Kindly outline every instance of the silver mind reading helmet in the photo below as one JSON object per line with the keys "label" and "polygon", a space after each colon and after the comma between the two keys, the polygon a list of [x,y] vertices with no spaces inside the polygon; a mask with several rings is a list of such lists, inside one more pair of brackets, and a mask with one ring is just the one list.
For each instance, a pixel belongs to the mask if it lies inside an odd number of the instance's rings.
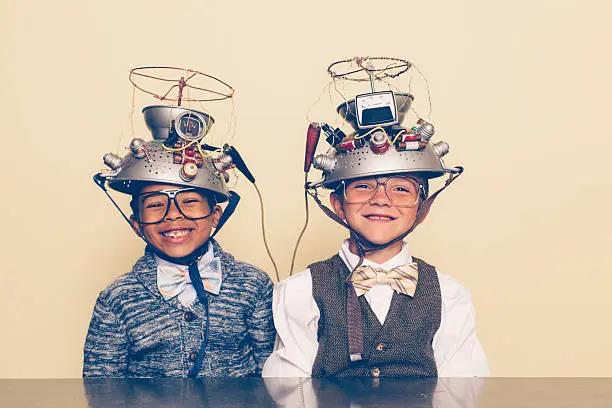
{"label": "silver mind reading helmet", "polygon": [[313,166],[323,172],[323,180],[310,186],[334,189],[343,181],[372,176],[406,173],[415,173],[425,180],[425,189],[427,189],[427,180],[451,173],[458,173],[462,170],[458,168],[446,168],[442,159],[449,151],[449,145],[445,142],[429,143],[435,132],[433,125],[421,119],[411,128],[401,126],[413,100],[414,96],[403,93],[395,93],[393,97],[397,111],[396,121],[388,126],[379,126],[371,125],[365,128],[359,120],[356,110],[356,98],[339,105],[336,112],[356,131],[347,136],[339,129],[333,129],[324,123],[322,127],[327,136],[327,141],[333,148],[325,154],[320,154],[314,157]]}
{"label": "silver mind reading helmet", "polygon": [[[145,123],[152,133],[154,139],[147,142],[138,138],[131,140],[128,154],[122,158],[110,152],[104,156],[104,163],[111,169],[99,173],[100,178],[108,182],[109,187],[120,192],[133,195],[138,193],[143,183],[165,183],[179,186],[200,188],[213,192],[218,203],[227,201],[229,192],[226,182],[228,177],[225,171],[233,166],[231,157],[218,151],[221,149],[199,144],[214,122],[212,117],[205,113],[180,107],[162,106],[150,106],[143,109]],[[214,158],[211,150],[217,152]]]}

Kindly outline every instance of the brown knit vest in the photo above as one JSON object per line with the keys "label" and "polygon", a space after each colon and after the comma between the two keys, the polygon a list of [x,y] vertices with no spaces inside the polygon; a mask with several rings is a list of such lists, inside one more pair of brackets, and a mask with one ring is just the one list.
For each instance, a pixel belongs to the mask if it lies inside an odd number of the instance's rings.
{"label": "brown knit vest", "polygon": [[437,370],[432,345],[433,338],[440,325],[441,317],[441,295],[438,277],[434,267],[417,258],[413,258],[418,266],[419,278],[414,298],[394,292],[385,322],[381,325],[373,312],[364,296],[359,297],[364,327],[363,333],[364,353],[363,360],[356,362],[350,362],[348,343],[347,312],[347,295],[348,285],[345,281],[351,272],[339,256],[337,255],[327,260],[315,263],[309,266],[311,272],[313,285],[313,296],[320,311],[318,336],[319,347],[312,371],[312,377],[337,376],[342,377],[377,376],[437,377]]}

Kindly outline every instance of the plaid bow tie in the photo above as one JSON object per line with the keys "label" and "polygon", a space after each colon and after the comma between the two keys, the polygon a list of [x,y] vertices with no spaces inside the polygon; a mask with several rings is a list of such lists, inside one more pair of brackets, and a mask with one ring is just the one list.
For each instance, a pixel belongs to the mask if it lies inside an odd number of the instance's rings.
{"label": "plaid bow tie", "polygon": [[415,292],[418,279],[418,267],[416,262],[414,262],[396,267],[388,271],[379,267],[363,265],[357,268],[351,275],[351,281],[358,297],[366,293],[376,284],[389,284],[391,288],[400,293],[413,297]]}
{"label": "plaid bow tie", "polygon": [[[197,296],[190,279],[187,267],[172,266],[158,265],[157,272],[157,283],[159,291],[166,301],[179,295],[189,303],[195,300]],[[208,292],[215,294],[219,293],[222,281],[221,265],[218,257],[202,259],[198,262],[198,269],[203,283],[204,289]]]}

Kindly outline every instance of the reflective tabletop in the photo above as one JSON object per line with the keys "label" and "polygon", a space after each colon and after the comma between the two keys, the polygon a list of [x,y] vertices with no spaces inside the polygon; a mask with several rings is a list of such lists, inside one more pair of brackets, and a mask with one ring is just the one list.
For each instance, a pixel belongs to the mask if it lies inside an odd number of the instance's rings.
{"label": "reflective tabletop", "polygon": [[420,380],[382,378],[378,379],[364,378],[328,380],[317,379],[261,378],[232,379],[228,378],[204,379],[112,379],[0,380],[0,407],[66,407],[251,407],[385,407],[408,406],[417,408],[424,407],[498,408],[563,407],[612,407],[612,379],[602,378],[503,378],[471,379],[451,378]]}

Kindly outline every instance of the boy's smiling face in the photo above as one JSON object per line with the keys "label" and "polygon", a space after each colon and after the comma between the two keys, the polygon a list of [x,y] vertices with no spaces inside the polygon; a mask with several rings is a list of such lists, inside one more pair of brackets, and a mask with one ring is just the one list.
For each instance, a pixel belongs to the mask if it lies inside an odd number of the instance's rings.
{"label": "boy's smiling face", "polygon": [[[330,195],[331,204],[336,214],[348,223],[350,227],[371,243],[377,245],[385,244],[409,230],[414,223],[417,215],[418,205],[407,207],[396,206],[387,195],[384,185],[379,185],[375,193],[370,200],[362,203],[346,203],[342,196],[335,192]],[[385,176],[368,178],[361,180],[382,180]]]}
{"label": "boy's smiling face", "polygon": [[[204,219],[192,220],[185,218],[176,206],[175,200],[170,200],[170,206],[166,215],[160,223],[152,224],[142,224],[132,218],[131,222],[135,231],[143,236],[147,242],[163,253],[170,257],[177,258],[188,256],[205,243],[209,238],[213,228],[217,226],[222,210],[220,206],[215,205],[210,216]],[[172,192],[182,188],[167,184],[148,184],[141,189],[140,195],[161,191]],[[204,196],[206,208],[210,210],[208,202]]]}

